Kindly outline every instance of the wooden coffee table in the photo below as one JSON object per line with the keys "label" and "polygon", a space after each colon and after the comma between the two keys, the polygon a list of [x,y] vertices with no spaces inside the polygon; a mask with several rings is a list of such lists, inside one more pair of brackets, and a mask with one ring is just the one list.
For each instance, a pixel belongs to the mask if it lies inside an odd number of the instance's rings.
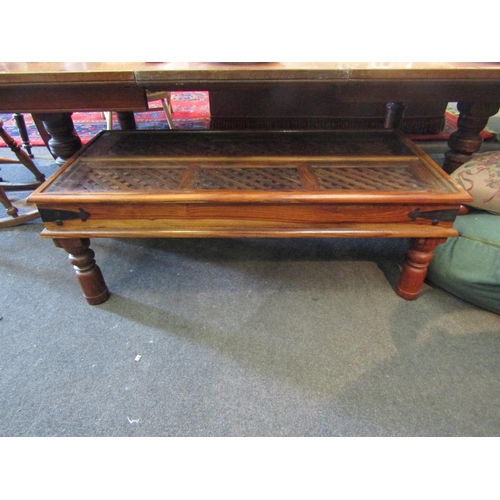
{"label": "wooden coffee table", "polygon": [[401,134],[391,130],[373,131],[266,131],[262,132],[172,131],[118,131],[102,132],[28,198],[37,205],[45,228],[41,237],[53,238],[56,246],[67,250],[87,302],[94,305],[108,300],[109,292],[89,246],[90,238],[101,237],[266,237],[279,238],[312,237],[382,237],[413,238],[396,292],[406,299],[417,299],[435,246],[458,234],[452,226],[461,204],[471,201],[469,195],[423,152]]}

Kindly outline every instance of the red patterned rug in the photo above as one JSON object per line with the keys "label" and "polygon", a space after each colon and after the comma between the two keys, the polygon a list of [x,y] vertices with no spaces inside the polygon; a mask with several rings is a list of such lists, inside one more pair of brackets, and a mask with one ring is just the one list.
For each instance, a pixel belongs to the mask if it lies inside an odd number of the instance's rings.
{"label": "red patterned rug", "polygon": [[[210,112],[208,92],[198,91],[194,92],[172,92],[171,96],[172,116],[175,127],[179,129],[208,129],[210,125]],[[99,132],[106,128],[106,122],[101,112],[91,112],[87,113],[75,112],[72,116],[76,130],[83,143],[86,143]],[[160,101],[148,103],[151,111],[135,113],[135,118],[138,129],[168,129],[169,127]],[[29,113],[24,116],[31,144],[35,146],[43,146],[44,144]],[[0,114],[4,122],[4,128],[17,142],[22,143],[12,114]],[[113,124],[115,129],[120,129],[115,114]],[[4,142],[0,140],[0,146],[4,146]]]}

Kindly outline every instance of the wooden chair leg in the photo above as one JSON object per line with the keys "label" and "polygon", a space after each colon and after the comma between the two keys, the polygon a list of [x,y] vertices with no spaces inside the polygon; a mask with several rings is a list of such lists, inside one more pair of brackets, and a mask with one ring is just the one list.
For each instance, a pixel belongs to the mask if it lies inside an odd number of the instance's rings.
{"label": "wooden chair leg", "polygon": [[7,217],[0,217],[0,229],[21,225],[32,220],[38,219],[39,215],[38,211],[34,205],[28,205],[25,201],[21,201],[12,203],[6,195],[2,187],[0,185],[0,202],[6,209]]}
{"label": "wooden chair leg", "polygon": [[13,183],[4,181],[0,178],[0,203],[5,207],[8,217],[0,218],[0,228],[16,226],[35,219],[39,217],[38,211],[34,205],[30,205],[23,201],[17,201],[13,203],[10,201],[5,192],[7,190],[14,190],[18,191],[30,189],[33,189],[39,185],[45,180],[45,175],[41,173],[26,152],[22,150],[15,140],[3,129],[3,123],[0,118],[0,136],[18,159],[18,161],[4,158],[0,158],[0,163],[11,163],[22,164],[32,172],[36,178],[36,182],[20,183]]}
{"label": "wooden chair leg", "polygon": [[19,113],[15,113],[14,118],[25,150],[30,158],[34,157],[31,150],[32,147],[30,142],[28,133],[23,115]]}
{"label": "wooden chair leg", "polygon": [[168,93],[166,98],[162,99],[161,100],[162,106],[166,115],[167,121],[169,125],[170,129],[175,129],[174,124],[171,112],[171,110],[170,93]]}
{"label": "wooden chair leg", "polygon": [[0,185],[0,202],[5,208],[8,215],[14,218],[18,216],[18,209],[14,206],[12,204],[5,193],[2,187]]}
{"label": "wooden chair leg", "polygon": [[106,121],[106,130],[113,130],[113,113],[110,111],[104,111],[103,114]]}
{"label": "wooden chair leg", "polygon": [[[45,175],[41,173],[26,152],[22,150],[15,140],[3,129],[3,121],[0,120],[0,136],[11,150],[16,156],[21,164],[25,166],[29,170],[32,172],[39,184],[45,180]],[[4,184],[4,188],[6,187]]]}
{"label": "wooden chair leg", "polygon": [[174,122],[172,116],[171,96],[171,92],[163,91],[161,92],[148,92],[147,97],[148,102],[153,102],[160,101],[168,123],[170,129],[175,129]]}

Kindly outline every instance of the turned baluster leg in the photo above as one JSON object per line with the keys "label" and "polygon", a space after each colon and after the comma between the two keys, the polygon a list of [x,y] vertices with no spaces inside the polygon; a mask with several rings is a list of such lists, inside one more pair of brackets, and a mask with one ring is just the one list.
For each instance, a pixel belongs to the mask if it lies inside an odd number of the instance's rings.
{"label": "turned baluster leg", "polygon": [[448,143],[450,150],[445,153],[445,160],[442,168],[448,173],[451,173],[471,158],[472,154],[479,150],[483,140],[480,134],[486,125],[489,118],[499,111],[499,103],[469,103],[459,102],[457,105],[460,115],[458,121],[458,130],[451,134]]}
{"label": "turned baluster leg", "polygon": [[136,124],[135,117],[133,112],[117,112],[117,116],[119,124],[121,130],[135,130],[137,129]]}
{"label": "turned baluster leg", "polygon": [[74,125],[71,117],[72,113],[44,113],[35,115],[37,119],[41,120],[47,132],[51,137],[48,142],[50,151],[56,158],[56,164],[62,164],[70,158],[82,147],[82,143],[74,128]]}
{"label": "turned baluster leg", "polygon": [[31,150],[32,147],[29,138],[29,136],[26,125],[23,115],[19,113],[15,113],[14,118],[24,147],[29,157],[32,158],[34,157]]}
{"label": "turned baluster leg", "polygon": [[400,126],[404,117],[404,114],[406,110],[406,104],[399,102],[391,102],[386,104],[386,112],[384,124],[384,129],[398,129]]}
{"label": "turned baluster leg", "polygon": [[447,238],[416,238],[412,240],[412,244],[407,253],[406,262],[402,270],[397,290],[398,295],[408,300],[413,300],[417,299],[423,284],[427,272],[428,266],[432,259],[435,248],[440,244],[445,242]]}
{"label": "turned baluster leg", "polygon": [[110,295],[100,269],[96,264],[94,257],[95,255],[93,250],[89,248],[90,240],[86,238],[83,239],[77,238],[71,239],[54,239],[54,242],[57,247],[62,248],[68,252],[70,261],[74,268],[85,298],[90,305],[97,305],[106,301]]}

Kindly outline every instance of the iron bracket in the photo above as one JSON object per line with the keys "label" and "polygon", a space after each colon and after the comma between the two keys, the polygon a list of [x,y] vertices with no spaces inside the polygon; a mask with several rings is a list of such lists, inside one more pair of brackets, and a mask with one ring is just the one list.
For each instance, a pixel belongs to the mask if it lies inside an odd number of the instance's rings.
{"label": "iron bracket", "polygon": [[80,219],[83,222],[87,221],[90,218],[91,214],[87,212],[83,209],[79,207],[79,212],[68,211],[64,210],[44,209],[39,209],[40,216],[43,222],[55,222],[59,226],[63,226],[63,221]]}
{"label": "iron bracket", "polygon": [[415,222],[418,218],[432,220],[432,225],[437,225],[441,222],[453,222],[456,218],[458,214],[459,209],[445,209],[441,210],[421,211],[419,207],[415,209],[407,215]]}

